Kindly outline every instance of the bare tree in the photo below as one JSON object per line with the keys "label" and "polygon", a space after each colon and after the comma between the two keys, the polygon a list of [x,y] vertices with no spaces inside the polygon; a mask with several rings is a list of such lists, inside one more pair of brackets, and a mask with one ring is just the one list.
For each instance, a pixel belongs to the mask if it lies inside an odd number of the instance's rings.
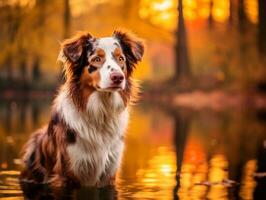
{"label": "bare tree", "polygon": [[245,8],[244,4],[245,0],[238,0],[238,20],[239,24],[238,22],[240,32],[246,31],[245,30],[246,24],[248,20],[245,12]]}
{"label": "bare tree", "polygon": [[[4,32],[2,33],[2,37],[5,38],[7,38],[2,41],[5,41],[7,46],[12,46],[12,44],[14,44],[21,22],[21,18],[20,17],[21,13],[21,9],[19,5],[16,5],[13,7],[9,5],[3,5],[3,7],[1,9],[4,14],[3,17],[3,21],[8,22],[10,23],[6,23],[6,32]],[[7,81],[12,81],[13,79],[14,68],[13,64],[14,62],[13,61],[14,51],[11,49],[10,49],[7,54],[7,55],[3,64],[6,69],[7,75]],[[4,27],[4,22],[3,25]]]}
{"label": "bare tree", "polygon": [[259,17],[258,30],[259,28],[258,37],[259,50],[262,54],[266,54],[266,1],[264,0],[258,0],[258,4],[259,14],[258,19]]}
{"label": "bare tree", "polygon": [[7,82],[11,83],[13,79],[13,67],[12,58],[11,60],[12,56],[11,53],[7,53],[9,54],[7,55],[3,64],[4,67],[6,68],[7,74],[6,78]]}
{"label": "bare tree", "polygon": [[186,30],[184,21],[183,10],[183,4],[182,0],[179,0],[178,3],[178,14],[179,12],[178,19],[178,29],[176,33],[177,44],[176,47],[176,65],[175,80],[186,79],[190,76],[190,70],[188,53],[187,42]]}
{"label": "bare tree", "polygon": [[235,16],[235,1],[237,0],[229,0],[229,16],[228,23],[229,27],[232,27],[234,18]]}
{"label": "bare tree", "polygon": [[71,12],[70,7],[69,0],[64,0],[64,15],[63,20],[64,18],[63,25],[64,30],[63,37],[65,38],[69,37],[70,25],[71,16]]}
{"label": "bare tree", "polygon": [[34,81],[38,81],[40,79],[41,75],[40,66],[39,59],[36,55],[34,62],[33,61],[32,76]]}
{"label": "bare tree", "polygon": [[214,27],[213,26],[213,3],[214,5],[213,0],[210,0],[209,8],[210,10],[208,20],[209,29],[210,28]]}
{"label": "bare tree", "polygon": [[[35,8],[37,12],[37,17],[36,26],[39,30],[39,32],[37,36],[41,43],[43,41],[44,33],[43,29],[45,25],[46,17],[46,13],[48,2],[49,4],[48,0],[36,0],[36,3]],[[34,56],[34,60],[32,68],[32,76],[34,81],[39,81],[39,79],[41,72],[41,59],[39,54],[37,51]]]}

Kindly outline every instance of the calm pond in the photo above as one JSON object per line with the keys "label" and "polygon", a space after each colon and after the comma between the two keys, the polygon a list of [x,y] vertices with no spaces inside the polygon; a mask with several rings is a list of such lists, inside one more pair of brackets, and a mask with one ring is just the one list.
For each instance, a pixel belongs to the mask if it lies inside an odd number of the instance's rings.
{"label": "calm pond", "polygon": [[83,188],[77,191],[66,190],[58,191],[51,191],[44,185],[28,185],[22,186],[27,193],[23,194],[17,178],[19,174],[19,152],[23,144],[28,138],[32,131],[48,122],[51,100],[46,100],[37,99],[25,101],[1,101],[0,108],[0,199],[24,199],[24,195],[29,199],[51,199],[55,196],[59,199],[162,199],[233,199],[237,198],[246,199],[260,199],[266,193],[266,140],[265,111],[236,110],[217,112],[205,109],[197,111],[186,108],[169,108],[163,105],[159,105],[143,102],[132,109],[131,120],[126,139],[126,149],[124,153],[123,162],[118,173],[115,187],[110,187],[101,189],[89,188]]}

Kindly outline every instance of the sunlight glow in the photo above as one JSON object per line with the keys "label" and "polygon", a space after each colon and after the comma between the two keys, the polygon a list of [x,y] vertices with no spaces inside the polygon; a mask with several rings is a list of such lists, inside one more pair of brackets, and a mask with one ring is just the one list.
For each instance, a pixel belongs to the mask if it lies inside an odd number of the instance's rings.
{"label": "sunlight glow", "polygon": [[[221,182],[226,179],[228,179],[228,162],[223,154],[217,154],[213,156],[210,161],[209,174],[209,182],[212,183],[217,183]],[[210,187],[209,192],[207,196],[210,199],[218,199],[222,197],[225,199],[227,199],[227,188],[225,185],[219,184],[215,184]]]}
{"label": "sunlight glow", "polygon": [[10,170],[2,170],[4,171],[0,171],[0,175],[19,175],[20,173],[20,171]]}
{"label": "sunlight glow", "polygon": [[229,5],[229,0],[217,1],[218,0],[214,1],[213,10],[213,17],[215,21],[219,22],[223,22],[227,20],[229,16],[230,12],[229,14],[229,9],[230,3]]}
{"label": "sunlight glow", "polygon": [[168,164],[162,164],[160,168],[160,171],[166,176],[167,176],[171,175],[172,169],[172,167]]}
{"label": "sunlight glow", "polygon": [[185,19],[190,20],[195,20],[197,16],[197,9],[198,5],[196,1],[192,0],[186,0],[183,2],[184,14]]}
{"label": "sunlight glow", "polygon": [[253,176],[256,171],[257,167],[257,161],[255,160],[249,160],[245,165],[243,171],[243,176],[241,181],[240,192],[240,197],[243,199],[252,199],[253,197],[253,192],[256,185],[256,181],[254,180],[254,176]]}
{"label": "sunlight glow", "polygon": [[203,198],[206,193],[207,189],[207,187],[203,185],[199,185],[199,183],[207,181],[208,166],[205,149],[204,148],[200,142],[198,138],[190,137],[189,137],[185,148],[180,180],[181,186],[178,192],[179,197],[182,199],[186,199],[190,197],[194,197],[191,199],[198,199]]}
{"label": "sunlight glow", "polygon": [[149,20],[152,24],[163,27],[164,28],[169,30],[173,30],[176,26],[177,13],[176,8],[177,10],[177,2],[172,0],[141,0],[140,4],[139,15],[142,19]]}
{"label": "sunlight glow", "polygon": [[244,1],[245,5],[246,11],[247,16],[251,22],[256,24],[257,22],[258,24],[258,1],[256,0],[246,0],[248,1]]}
{"label": "sunlight glow", "polygon": [[[73,17],[78,16],[79,16],[91,10],[96,9],[97,9],[98,6],[108,6],[112,5],[117,6],[121,5],[123,2],[123,0],[117,0],[113,1],[107,0],[99,0],[95,1],[81,0],[70,0],[71,13]],[[110,5],[107,5],[108,4]]]}
{"label": "sunlight glow", "polygon": [[4,1],[4,3],[0,1],[0,4],[17,5],[24,6],[33,7],[35,5],[36,1],[37,0],[7,0],[9,1]]}
{"label": "sunlight glow", "polygon": [[162,146],[158,148],[156,153],[148,160],[148,166],[145,168],[139,169],[136,173],[137,178],[142,185],[145,186],[143,190],[136,193],[133,197],[136,198],[143,198],[149,196],[149,192],[151,196],[156,196],[156,193],[152,190],[155,190],[160,184],[161,190],[160,192],[159,190],[157,195],[161,196],[163,194],[165,197],[165,191],[163,190],[167,190],[172,187],[175,183],[174,174],[176,169],[176,165],[175,164],[176,160],[174,152],[167,147],[163,146]]}
{"label": "sunlight glow", "polygon": [[171,8],[173,6],[173,2],[170,0],[164,0],[166,1],[157,2],[153,2],[155,3],[151,4],[151,8],[158,11],[164,11]]}
{"label": "sunlight glow", "polygon": [[[139,16],[143,19],[150,21],[151,23],[155,25],[171,31],[175,29],[177,24],[178,8],[178,0],[141,0],[140,5],[139,12]],[[210,8],[211,0],[200,0],[196,1],[192,0],[184,0],[183,3],[184,19],[191,21],[201,19],[205,20],[210,16],[211,12]],[[230,4],[229,0],[220,1],[218,0],[213,0],[213,4],[212,11],[213,19],[218,22],[225,22],[229,17],[229,8]]]}
{"label": "sunlight glow", "polygon": [[206,160],[206,152],[205,152],[203,147],[201,143],[195,138],[191,137],[188,141],[185,149],[184,156],[184,162],[196,165],[204,163]]}

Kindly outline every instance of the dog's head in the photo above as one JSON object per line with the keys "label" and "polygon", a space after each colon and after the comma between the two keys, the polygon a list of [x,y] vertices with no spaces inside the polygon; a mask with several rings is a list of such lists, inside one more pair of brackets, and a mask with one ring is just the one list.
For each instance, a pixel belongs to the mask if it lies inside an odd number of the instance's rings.
{"label": "dog's head", "polygon": [[100,91],[116,91],[125,89],[127,80],[130,77],[135,66],[142,58],[144,51],[143,42],[132,34],[126,31],[114,31],[112,37],[96,38],[87,33],[83,33],[76,36],[63,42],[61,52],[59,58],[67,62],[65,66],[65,74],[67,81],[79,83],[82,88],[88,87]]}

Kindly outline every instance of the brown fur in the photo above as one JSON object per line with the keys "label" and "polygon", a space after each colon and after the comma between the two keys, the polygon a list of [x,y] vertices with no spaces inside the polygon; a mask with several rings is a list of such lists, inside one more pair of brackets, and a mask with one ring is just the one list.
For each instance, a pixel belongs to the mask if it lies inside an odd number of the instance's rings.
{"label": "brown fur", "polygon": [[70,131],[61,119],[60,120],[55,112],[49,123],[49,125],[37,131],[32,135],[30,139],[24,146],[22,151],[23,168],[21,175],[21,179],[24,180],[24,178],[31,180],[38,183],[45,183],[49,182],[55,187],[59,187],[63,185],[74,185],[78,186],[78,182],[73,175],[68,166],[70,161],[66,152],[66,146],[69,142],[69,138],[68,135]]}
{"label": "brown fur", "polygon": [[[50,122],[47,126],[36,131],[22,149],[22,162],[21,180],[30,180],[39,183],[49,183],[56,188],[63,185],[69,185],[78,186],[79,182],[75,177],[69,167],[70,163],[68,155],[66,150],[68,145],[75,143],[77,133],[68,127],[64,120],[60,118],[60,114],[55,112],[56,108],[53,108]],[[90,66],[100,67],[101,63],[95,63],[93,60],[94,56],[99,56],[104,60],[104,52],[99,48],[95,52],[91,52],[91,56],[87,57],[87,53],[92,51],[92,43],[95,39],[88,33],[83,33],[63,42],[61,48],[66,58],[64,66],[66,81],[62,87],[67,89],[69,95],[72,99],[75,105],[80,112],[85,112],[87,102],[89,97],[97,88],[97,84],[100,80],[100,76],[98,72],[90,74],[87,70],[86,66]],[[120,94],[126,106],[137,101],[139,92],[138,85],[131,77],[132,72],[134,67],[141,58],[143,54],[143,46],[142,42],[132,35],[128,33],[115,30],[114,35],[120,42],[122,49],[118,48],[114,52],[116,59],[120,66],[124,68],[127,80],[126,87]],[[126,59],[118,61],[120,56]]]}
{"label": "brown fur", "polygon": [[114,30],[113,36],[117,38],[119,41],[122,47],[123,53],[125,54],[126,58],[126,63],[128,74],[128,76],[132,76],[131,75],[135,66],[141,59],[144,53],[144,48],[143,41],[139,39],[133,34],[125,31],[117,30],[115,32]]}

